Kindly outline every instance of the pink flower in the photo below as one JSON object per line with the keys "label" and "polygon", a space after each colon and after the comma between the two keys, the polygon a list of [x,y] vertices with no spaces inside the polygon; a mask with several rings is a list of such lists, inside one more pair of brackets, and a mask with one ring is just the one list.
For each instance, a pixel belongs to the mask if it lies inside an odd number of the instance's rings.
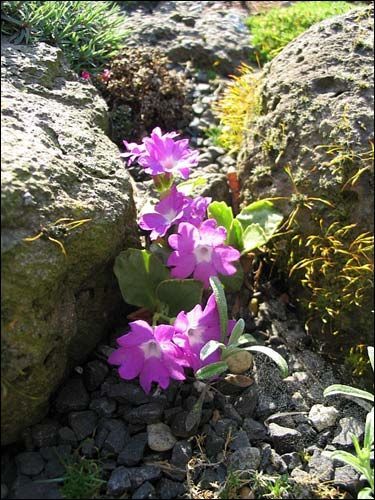
{"label": "pink flower", "polygon": [[145,214],[141,216],[139,224],[140,227],[145,230],[151,231],[150,238],[154,240],[165,235],[169,228],[180,221],[184,214],[184,208],[189,200],[181,193],[180,194],[174,186],[168,195],[155,205],[155,211],[152,213]]}
{"label": "pink flower", "polygon": [[143,144],[139,145],[133,143],[129,144],[125,140],[124,143],[129,152],[123,153],[123,157],[130,158],[130,163],[136,159],[141,166],[145,169],[145,172],[153,176],[161,174],[177,174],[184,179],[188,178],[190,173],[190,169],[198,164],[199,151],[192,151],[188,146],[189,141],[186,139],[175,141],[175,137],[179,135],[175,132],[167,133],[163,135],[160,128],[156,126],[153,130],[150,137],[147,137],[142,140]]}
{"label": "pink flower", "polygon": [[90,80],[91,76],[91,74],[87,71],[82,71],[81,75],[81,79],[82,78],[85,80]]}
{"label": "pink flower", "polygon": [[224,244],[226,237],[226,231],[224,227],[218,226],[214,219],[208,219],[201,224],[199,228],[189,223],[185,222],[180,223],[178,229],[178,234],[171,235],[168,239],[169,244],[174,250],[169,257],[167,262],[168,266],[173,266],[171,273],[172,276],[178,278],[188,278],[192,273],[194,278],[200,280],[204,283],[205,287],[209,287],[209,278],[218,274],[229,275],[236,273],[236,267],[230,263],[240,259],[240,252],[232,247]]}
{"label": "pink flower", "polygon": [[178,380],[185,380],[183,366],[187,366],[187,361],[183,358],[183,354],[180,348],[172,342],[172,338],[175,331],[173,327],[168,325],[160,325],[153,328],[144,321],[140,320],[129,323],[131,329],[129,333],[118,338],[117,341],[120,347],[109,356],[108,361],[110,364],[119,365],[119,374],[122,379],[129,380],[139,376],[141,385],[145,392],[150,392],[152,382],[157,382],[161,388],[166,389],[170,382],[170,378]]}
{"label": "pink flower", "polygon": [[207,207],[211,201],[211,198],[206,198],[200,196],[194,199],[185,196],[181,193],[173,186],[168,195],[155,205],[154,212],[143,214],[140,218],[139,225],[143,230],[151,231],[150,238],[154,240],[165,235],[169,228],[182,221],[190,223],[198,227],[206,216]]}
{"label": "pink flower", "polygon": [[207,197],[198,196],[194,199],[188,198],[191,200],[184,209],[184,214],[180,222],[188,222],[192,224],[197,227],[203,222],[207,215],[207,207],[211,202],[213,198]]}
{"label": "pink flower", "polygon": [[129,151],[121,154],[120,155],[121,157],[128,158],[127,165],[129,166],[143,154],[145,154],[145,146],[144,144],[128,143],[128,142],[124,140],[123,142],[125,146],[128,150]]}
{"label": "pink flower", "polygon": [[[211,294],[203,311],[199,303],[194,309],[187,313],[183,312],[179,313],[174,323],[176,333],[173,340],[184,352],[184,356],[195,372],[203,366],[216,362],[220,360],[221,353],[220,349],[217,350],[203,361],[200,358],[200,352],[203,346],[210,340],[215,340],[220,341],[221,334],[220,331],[220,321],[214,294]],[[236,321],[230,320],[228,323],[228,334],[230,334]]]}

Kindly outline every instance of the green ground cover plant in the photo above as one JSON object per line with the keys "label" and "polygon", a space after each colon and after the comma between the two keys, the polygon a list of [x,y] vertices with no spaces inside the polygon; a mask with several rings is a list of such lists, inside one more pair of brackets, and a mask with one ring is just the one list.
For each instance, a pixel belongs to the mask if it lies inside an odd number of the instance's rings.
{"label": "green ground cover plant", "polygon": [[[357,437],[353,433],[351,436],[355,450],[355,455],[342,450],[337,450],[332,453],[331,457],[339,460],[351,466],[361,474],[361,477],[367,481],[369,486],[363,488],[359,491],[357,499],[374,499],[374,470],[373,466],[374,446],[374,408],[372,407],[366,418],[365,430],[363,442],[362,448]],[[328,387],[324,392],[324,397],[339,395],[357,398],[374,403],[374,396],[372,393],[346,385],[335,384]],[[373,371],[374,369],[374,347],[368,347],[368,355],[371,365]]]}
{"label": "green ground cover plant", "polygon": [[254,60],[264,63],[269,61],[275,57],[285,46],[314,24],[329,17],[345,13],[354,7],[352,3],[341,1],[307,1],[303,2],[296,2],[291,6],[284,8],[275,8],[263,13],[247,18],[247,24],[251,33],[251,41],[255,48]]}
{"label": "green ground cover plant", "polygon": [[126,31],[121,28],[124,18],[119,6],[115,2],[109,1],[30,1],[26,2],[18,1],[4,1],[1,5],[1,33],[10,37],[10,41],[18,44],[23,43],[45,42],[60,47],[74,70],[78,71],[94,68],[99,71],[113,57],[117,55],[122,46]]}

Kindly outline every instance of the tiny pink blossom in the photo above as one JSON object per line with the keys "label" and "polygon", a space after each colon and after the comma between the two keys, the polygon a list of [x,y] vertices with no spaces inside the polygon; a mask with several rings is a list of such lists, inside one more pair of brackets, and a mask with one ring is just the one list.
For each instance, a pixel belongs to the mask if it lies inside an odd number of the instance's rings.
{"label": "tiny pink blossom", "polygon": [[214,219],[207,219],[197,228],[192,224],[185,222],[181,222],[178,227],[178,234],[171,235],[168,239],[169,244],[174,250],[169,257],[167,264],[172,267],[171,276],[178,278],[186,278],[192,275],[196,279],[201,280],[208,289],[209,286],[209,278],[218,274],[227,275],[231,275],[235,273],[236,269],[232,262],[237,261],[240,257],[240,252],[232,247],[224,244],[226,237],[226,231],[224,227],[218,226]]}
{"label": "tiny pink blossom", "polygon": [[104,69],[100,76],[101,80],[106,82],[109,81],[112,75],[112,72],[108,69]]}
{"label": "tiny pink blossom", "polygon": [[140,320],[129,323],[131,329],[129,333],[124,335],[116,340],[120,347],[111,354],[108,359],[109,364],[119,365],[118,371],[121,378],[128,380],[135,378],[139,376],[140,384],[146,393],[150,392],[152,382],[157,382],[163,390],[168,387],[171,378],[177,380],[184,380],[185,376],[183,366],[187,366],[188,364],[180,348],[171,341],[175,331],[172,325],[160,325],[153,328],[145,321]]}
{"label": "tiny pink blossom", "polygon": [[[198,304],[194,309],[187,313],[181,311],[176,318],[174,325],[176,332],[173,339],[176,344],[184,351],[184,356],[194,371],[206,365],[219,361],[221,356],[220,348],[203,361],[200,358],[200,352],[202,348],[208,341],[213,340],[220,341],[221,335],[220,324],[220,320],[214,294],[211,294],[204,309]],[[228,334],[230,334],[234,327],[235,321],[231,320],[228,323]]]}
{"label": "tiny pink blossom", "polygon": [[87,71],[82,71],[81,75],[81,79],[82,78],[85,80],[90,80],[91,76],[91,74]]}

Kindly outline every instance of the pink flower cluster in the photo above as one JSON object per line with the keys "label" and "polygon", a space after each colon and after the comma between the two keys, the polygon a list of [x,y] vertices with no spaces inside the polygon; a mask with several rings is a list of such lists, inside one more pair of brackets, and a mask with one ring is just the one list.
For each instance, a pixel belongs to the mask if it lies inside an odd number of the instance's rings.
{"label": "pink flower cluster", "polygon": [[[139,377],[140,383],[145,392],[150,393],[152,382],[157,382],[163,390],[169,386],[170,379],[185,380],[184,368],[190,367],[195,371],[206,365],[219,360],[220,356],[219,351],[214,352],[203,362],[200,358],[200,352],[203,346],[210,340],[220,340],[220,320],[213,293],[209,298],[205,309],[198,305],[188,313],[182,312],[178,315],[173,325],[159,325],[153,328],[145,321],[139,320],[130,323],[130,332],[117,339],[119,347],[109,356],[108,363],[119,366],[118,371],[121,378],[128,380]],[[232,331],[235,321],[228,321],[228,335]]]}
{"label": "pink flower cluster", "polygon": [[145,172],[153,176],[160,174],[176,174],[186,180],[190,174],[190,169],[198,164],[198,157],[199,155],[197,151],[192,151],[188,146],[188,140],[184,139],[175,141],[174,139],[179,135],[175,132],[167,133],[163,135],[160,128],[156,127],[152,132],[150,137],[143,138],[142,144],[130,143],[123,141],[128,152],[122,154],[123,157],[128,158],[128,165],[136,160],[145,170]]}
{"label": "pink flower cluster", "polygon": [[[209,288],[209,280],[211,276],[235,274],[237,268],[232,264],[240,259],[240,252],[225,243],[227,235],[226,228],[217,225],[216,220],[207,218],[207,210],[212,198],[199,196],[194,198],[184,195],[173,182],[175,176],[185,179],[189,177],[191,168],[198,164],[198,152],[190,150],[187,140],[176,140],[177,132],[162,134],[160,128],[155,128],[149,137],[143,139],[141,144],[124,142],[127,152],[122,154],[128,165],[135,161],[154,178],[155,185],[162,191],[161,199],[154,207],[153,212],[144,214],[140,217],[139,225],[144,231],[149,231],[151,240],[155,240],[165,237],[165,245],[169,245],[170,251],[166,266],[171,267],[171,277],[183,279],[191,277],[202,282],[205,287]],[[157,382],[163,389],[169,385],[170,379],[181,380],[185,379],[184,368],[189,367],[195,371],[204,366],[220,359],[220,352],[216,351],[203,361],[199,358],[201,349],[210,340],[220,340],[221,334],[219,313],[213,293],[209,298],[204,310],[199,303],[189,312],[180,312],[172,325],[160,325],[153,327],[141,320],[130,323],[130,332],[118,339],[119,348],[109,357],[109,363],[119,366],[119,375],[127,380],[139,377],[141,385],[146,392],[150,392],[152,382]],[[228,321],[228,335],[233,330],[234,322]]]}
{"label": "pink flower cluster", "polygon": [[[217,226],[215,219],[207,219],[207,208],[212,198],[199,196],[192,198],[181,193],[176,186],[172,186],[155,206],[153,212],[144,214],[140,217],[139,226],[146,231],[150,231],[151,241],[165,236],[173,227],[177,225],[177,234],[171,234],[168,238],[169,245],[173,250],[168,259],[168,264],[172,269],[171,275],[176,278],[187,278],[191,276],[203,282],[205,287],[209,287],[209,277],[219,275],[231,275],[237,272],[233,262],[238,261],[240,254],[237,250],[225,244],[227,234],[225,227]],[[185,179],[189,176],[191,167],[197,164],[198,153],[189,149],[187,140],[174,140],[178,135],[175,131],[163,134],[159,128],[155,128],[152,132],[150,137],[143,139],[142,144],[124,142],[128,151],[121,156],[128,158],[128,164],[136,161],[149,173],[154,177],[162,175],[170,176],[177,175]]]}

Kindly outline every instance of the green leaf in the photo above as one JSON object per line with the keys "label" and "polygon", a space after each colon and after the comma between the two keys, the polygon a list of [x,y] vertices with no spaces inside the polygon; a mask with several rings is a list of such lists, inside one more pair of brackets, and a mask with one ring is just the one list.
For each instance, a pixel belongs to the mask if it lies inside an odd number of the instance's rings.
{"label": "green leaf", "polygon": [[289,376],[288,375],[288,366],[284,358],[278,353],[272,349],[268,347],[264,346],[252,346],[248,347],[244,347],[244,350],[245,349],[252,352],[259,352],[268,356],[274,361],[280,370],[283,377]]}
{"label": "green leaf", "polygon": [[243,333],[245,326],[245,322],[241,317],[236,323],[231,333],[229,340],[228,345],[236,344]]}
{"label": "green leaf", "polygon": [[199,177],[195,179],[190,179],[186,181],[182,182],[177,185],[177,190],[186,196],[192,195],[196,190],[197,192],[197,188],[204,186],[207,184],[207,179],[202,177]]}
{"label": "green leaf", "polygon": [[221,335],[221,340],[224,344],[227,338],[228,326],[228,321],[227,304],[223,286],[220,281],[217,277],[211,277],[209,280],[211,286],[214,294],[219,314],[220,321]]}
{"label": "green leaf", "polygon": [[115,260],[114,271],[118,281],[123,298],[129,304],[135,305],[139,307],[144,307],[152,311],[156,309],[157,304],[156,289],[160,282],[169,278],[169,272],[159,259],[146,250],[132,249],[132,248],[120,253]]}
{"label": "green leaf", "polygon": [[359,472],[362,473],[364,472],[364,468],[361,464],[361,462],[358,458],[351,454],[351,453],[340,450],[336,450],[330,454],[330,458],[332,458],[340,460],[345,463],[352,466],[354,468]]}
{"label": "green leaf", "polygon": [[268,240],[267,236],[260,225],[255,223],[246,227],[243,234],[243,248],[242,255],[256,249],[265,244]]}
{"label": "green leaf", "polygon": [[175,279],[170,279],[163,281],[157,286],[156,295],[160,301],[168,306],[170,316],[177,316],[182,311],[189,311],[202,301],[203,285],[201,281],[192,279],[181,280]]}
{"label": "green leaf", "polygon": [[200,359],[203,361],[212,354],[219,348],[225,348],[225,344],[222,343],[214,340],[211,340],[205,344],[202,348],[200,352]]}
{"label": "green leaf", "polygon": [[241,251],[243,250],[243,228],[239,220],[235,219],[233,219],[232,223],[229,230],[226,241],[228,245],[230,245]]}
{"label": "green leaf", "polygon": [[365,488],[364,488],[357,493],[357,499],[362,500],[367,500],[365,499],[372,500],[374,499],[371,488],[367,488],[369,487]]}
{"label": "green leaf", "polygon": [[202,410],[204,399],[206,392],[204,389],[197,401],[194,405],[192,409],[188,414],[185,419],[185,429],[189,432],[200,422],[202,414]]}
{"label": "green leaf", "polygon": [[197,371],[195,375],[197,379],[209,379],[218,375],[224,372],[228,369],[228,365],[224,361],[220,361],[220,362],[213,363],[202,368]]}
{"label": "green leaf", "polygon": [[[267,200],[259,200],[245,207],[236,217],[240,222],[246,234],[246,228],[256,223],[263,230],[265,241],[253,247],[256,248],[267,242],[275,232],[277,228],[283,219],[283,215],[279,211],[275,209],[273,203]],[[251,232],[248,232],[248,239],[251,240],[250,236]],[[256,235],[255,234],[251,237],[254,239]],[[246,245],[244,241],[244,246],[246,249]],[[253,229],[253,232],[258,230]],[[260,233],[257,237],[260,238]],[[244,238],[245,240],[245,233]]]}
{"label": "green leaf", "polygon": [[223,226],[229,232],[233,219],[233,215],[232,208],[228,206],[225,202],[221,201],[222,202],[214,201],[208,207],[208,217],[216,220],[219,226]]}
{"label": "green leaf", "polygon": [[249,343],[257,343],[257,340],[250,334],[244,334],[238,339],[238,343],[239,345]]}
{"label": "green leaf", "polygon": [[233,275],[229,275],[225,276],[220,274],[220,280],[224,287],[226,291],[231,292],[238,292],[241,288],[243,284],[244,278],[244,272],[242,266],[240,262],[233,263],[237,270]]}
{"label": "green leaf", "polygon": [[372,403],[374,400],[374,396],[370,393],[366,391],[345,385],[338,384],[334,384],[325,389],[323,395],[324,397],[336,395],[340,395],[356,397],[371,401]]}
{"label": "green leaf", "polygon": [[367,351],[368,349],[368,355],[372,368],[373,372],[374,370],[374,347],[368,346]]}
{"label": "green leaf", "polygon": [[364,443],[364,447],[370,449],[371,449],[371,447],[374,443],[374,408],[372,408],[372,410],[367,414],[365,428]]}

